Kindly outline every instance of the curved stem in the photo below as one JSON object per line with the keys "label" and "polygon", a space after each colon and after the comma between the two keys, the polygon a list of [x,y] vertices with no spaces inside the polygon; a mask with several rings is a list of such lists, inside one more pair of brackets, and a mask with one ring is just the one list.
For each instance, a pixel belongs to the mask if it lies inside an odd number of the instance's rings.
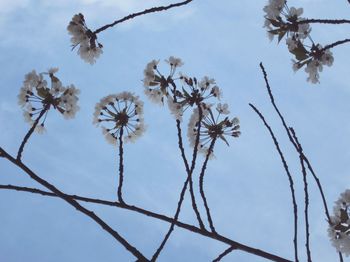
{"label": "curved stem", "polygon": [[123,177],[124,170],[123,159],[123,130],[124,132],[123,127],[121,127],[119,137],[119,181],[118,190],[117,195],[118,193],[118,198],[119,202],[125,203],[124,202],[122,195]]}
{"label": "curved stem", "polygon": [[345,40],[340,40],[333,43],[325,46],[322,50],[325,50],[333,48],[336,46],[344,44],[350,42],[350,39],[343,39]]}
{"label": "curved stem", "polygon": [[221,261],[221,259],[230,253],[234,250],[238,248],[236,248],[232,246],[228,248],[216,258],[211,262],[217,262]]}
{"label": "curved stem", "polygon": [[40,113],[34,122],[32,126],[27,133],[23,139],[19,148],[16,159],[20,161],[21,159],[24,148],[24,147],[28,141],[30,137],[34,131],[40,120],[47,111],[48,109],[49,111],[50,104],[47,104]]}
{"label": "curved stem", "polygon": [[298,232],[297,224],[298,218],[298,213],[296,200],[294,186],[294,182],[288,166],[283,154],[281,150],[278,142],[271,128],[266,121],[264,117],[254,105],[250,104],[249,104],[252,108],[257,114],[263,122],[266,128],[267,128],[274,143],[277,151],[280,156],[282,163],[287,175],[289,182],[290,189],[292,197],[292,201],[294,214],[294,237],[293,241],[294,245],[294,249],[295,261],[297,262],[299,261],[298,256],[297,232]]}
{"label": "curved stem", "polygon": [[215,233],[217,233],[216,232],[211,216],[209,206],[207,202],[203,186],[204,182],[204,176],[207,165],[209,158],[213,151],[214,146],[216,141],[216,136],[211,142],[204,162],[202,167],[200,175],[200,179],[199,184],[200,192],[206,211],[209,224],[212,232]]}
{"label": "curved stem", "polygon": [[4,156],[6,158],[15,165],[21,169],[26,173],[34,180],[43,186],[68,203],[75,208],[75,209],[89,217],[102,227],[103,229],[111,235],[130,252],[137,258],[141,261],[149,261],[144,255],[133,246],[126,241],[118,232],[113,229],[105,222],[93,212],[85,208],[81,205],[75,200],[71,197],[67,195],[51,184],[47,181],[38,176],[30,169],[20,161],[16,159],[11,156],[4,150],[0,146],[0,151]]}
{"label": "curved stem", "polygon": [[[246,252],[261,257],[265,258],[272,261],[281,262],[292,262],[289,260],[281,257],[267,252],[262,250],[251,247],[230,239],[226,237],[219,234],[215,234],[211,232],[198,228],[198,227],[175,220],[173,218],[160,214],[132,205],[117,202],[98,199],[91,198],[75,195],[66,195],[66,196],[74,199],[80,201],[121,208],[131,211],[169,223],[173,223],[178,227],[200,235],[220,242],[228,245],[232,248]],[[49,192],[34,188],[23,187],[10,185],[0,185],[0,189],[10,190],[14,190],[22,192],[28,192],[45,196],[58,197],[55,193]]]}
{"label": "curved stem", "polygon": [[193,1],[194,0],[187,0],[185,1],[173,4],[171,4],[167,6],[154,7],[149,9],[128,15],[121,19],[117,20],[110,24],[108,24],[97,29],[92,33],[97,34],[107,29],[125,21],[132,19],[138,16],[144,15],[150,13],[164,11],[175,7],[179,7],[187,4]]}
{"label": "curved stem", "polygon": [[306,249],[308,262],[312,262],[311,256],[310,245],[309,218],[308,213],[309,201],[308,186],[306,169],[304,163],[304,161],[302,155],[302,148],[295,133],[294,134],[293,129],[291,129],[293,136],[294,140],[297,144],[299,152],[299,157],[302,170],[304,187],[305,205],[304,213],[305,215],[305,225],[306,241],[306,245],[305,243]]}
{"label": "curved stem", "polygon": [[350,20],[344,19],[304,19],[306,20],[301,20],[296,23],[299,24],[314,23],[327,24],[350,24]]}

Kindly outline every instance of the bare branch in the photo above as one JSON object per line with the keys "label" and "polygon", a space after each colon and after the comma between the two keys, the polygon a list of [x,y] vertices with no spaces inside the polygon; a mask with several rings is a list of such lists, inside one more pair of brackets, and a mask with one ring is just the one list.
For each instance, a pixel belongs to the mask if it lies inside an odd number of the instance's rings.
{"label": "bare branch", "polygon": [[141,254],[137,249],[126,241],[118,232],[113,229],[105,222],[93,212],[87,209],[80,205],[77,201],[70,197],[65,194],[53,185],[48,182],[37,175],[30,169],[19,160],[14,158],[10,155],[3,149],[0,146],[0,151],[4,156],[6,158],[15,165],[21,169],[26,173],[34,180],[43,186],[68,203],[74,207],[79,211],[89,217],[102,227],[103,229],[111,235],[130,252],[137,258],[141,261],[150,261],[146,257]]}
{"label": "bare branch", "polygon": [[263,122],[265,126],[268,130],[277,150],[280,157],[288,178],[292,197],[293,208],[294,214],[294,241],[293,239],[294,244],[295,262],[299,261],[298,256],[297,234],[298,230],[297,225],[298,215],[296,199],[295,197],[294,182],[288,166],[283,154],[280,148],[278,141],[273,132],[271,128],[266,121],[264,117],[254,105],[250,104],[249,104],[255,112],[256,112]]}
{"label": "bare branch", "polygon": [[27,133],[23,139],[19,148],[17,155],[17,160],[20,161],[21,159],[24,148],[24,147],[28,141],[30,137],[34,131],[43,115],[47,112],[50,106],[50,104],[47,104],[42,110],[34,122],[32,126]]}
{"label": "bare branch", "polygon": [[232,245],[231,247],[230,247],[227,249],[211,262],[218,262],[224,257],[230,253],[234,250],[238,248],[233,247]]}
{"label": "bare branch", "polygon": [[298,24],[316,23],[325,24],[338,24],[336,25],[343,24],[350,24],[350,20],[344,19],[306,19],[295,22]]}
{"label": "bare branch", "polygon": [[[292,262],[289,260],[259,249],[254,248],[235,241],[223,236],[219,234],[215,234],[206,230],[201,229],[195,226],[181,222],[167,216],[143,209],[139,207],[122,203],[85,197],[81,196],[73,195],[68,195],[64,194],[68,197],[80,201],[116,207],[121,208],[132,211],[154,218],[161,220],[165,222],[172,223],[179,227],[200,235],[210,238],[229,245],[239,250],[261,257],[268,259],[272,261],[281,262]],[[56,194],[42,190],[33,188],[23,187],[11,185],[0,185],[0,189],[10,190],[14,190],[22,192],[28,192],[45,196],[58,197]]]}
{"label": "bare branch", "polygon": [[206,211],[209,224],[212,232],[215,233],[217,233],[216,232],[212,218],[210,212],[209,205],[208,205],[204,190],[203,183],[204,185],[204,176],[208,161],[210,156],[213,152],[213,150],[216,140],[216,138],[214,138],[211,142],[204,162],[201,170],[200,177],[199,188],[200,186],[200,192]]}
{"label": "bare branch", "polygon": [[132,19],[138,16],[144,15],[150,13],[165,11],[169,9],[182,6],[187,4],[193,1],[194,0],[187,0],[185,1],[173,4],[171,4],[167,6],[163,6],[155,7],[142,11],[128,15],[121,19],[117,20],[110,24],[105,25],[100,28],[95,30],[95,31],[92,33],[97,34],[107,29],[125,21]]}
{"label": "bare branch", "polygon": [[123,127],[121,127],[119,137],[119,178],[118,193],[118,198],[119,202],[124,203],[124,201],[122,195],[123,178],[124,174],[123,173],[124,169],[123,162],[123,137],[122,139],[123,133]]}
{"label": "bare branch", "polygon": [[350,39],[343,39],[345,40],[340,40],[333,43],[325,46],[322,50],[325,50],[333,48],[336,46],[346,43],[350,42]]}

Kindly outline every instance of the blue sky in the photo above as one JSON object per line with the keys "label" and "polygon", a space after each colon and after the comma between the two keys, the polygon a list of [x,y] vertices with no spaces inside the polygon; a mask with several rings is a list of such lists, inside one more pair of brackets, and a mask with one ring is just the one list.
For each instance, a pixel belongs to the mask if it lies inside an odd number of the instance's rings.
{"label": "blue sky", "polygon": [[[205,187],[217,229],[220,233],[240,242],[291,259],[293,255],[292,237],[293,221],[288,181],[269,135],[258,118],[247,104],[252,102],[263,112],[279,139],[295,179],[299,208],[303,209],[303,186],[298,157],[290,144],[269,101],[258,62],[264,62],[277,101],[289,124],[293,126],[323,184],[330,209],[340,193],[349,187],[350,126],[348,120],[350,94],[348,60],[349,47],[345,45],[333,50],[335,61],[331,68],[326,67],[321,75],[321,84],[313,85],[306,82],[306,74],[302,71],[294,73],[291,67],[291,57],[283,40],[280,45],[269,41],[263,28],[263,7],[266,1],[195,0],[187,6],[161,13],[141,17],[99,34],[99,41],[104,45],[103,54],[93,66],[85,63],[71,48],[66,26],[74,14],[82,12],[89,27],[94,29],[130,13],[154,6],[168,4],[172,1],[150,1],[96,0],[60,1],[0,0],[0,64],[2,73],[0,79],[0,145],[14,154],[27,130],[17,98],[25,74],[34,69],[41,73],[54,66],[60,68],[58,76],[64,84],[72,83],[81,90],[79,103],[81,108],[74,120],[66,120],[56,112],[50,112],[46,125],[47,134],[33,136],[25,150],[23,161],[41,176],[65,192],[111,200],[116,199],[117,173],[117,149],[107,144],[99,129],[91,124],[94,107],[101,97],[126,90],[137,93],[145,103],[145,120],[148,131],[136,143],[125,145],[125,176],[124,195],[127,202],[136,204],[150,210],[171,216],[174,212],[185,174],[177,147],[175,124],[167,109],[152,104],[144,97],[142,82],[144,66],[152,59],[164,60],[171,55],[181,57],[185,63],[180,71],[200,78],[206,75],[215,78],[224,95],[221,101],[229,103],[231,114],[240,118],[242,135],[239,139],[231,140],[230,148],[220,142],[215,149],[216,159],[210,161],[206,176]],[[133,257],[97,225],[61,200],[42,197],[25,193],[0,191],[0,261],[12,262],[29,261],[55,262],[60,261],[133,261]],[[168,228],[168,224],[128,211],[89,204],[83,204],[94,210],[147,256],[151,256]],[[228,246],[176,229],[158,261],[211,261]],[[314,182],[310,181],[310,197],[311,245],[314,261],[336,261],[337,255],[329,241],[322,203]],[[289,6],[304,7],[304,16],[312,18],[346,18],[350,9],[348,1],[302,0],[289,2]],[[0,165],[0,183],[40,187],[20,171],[2,159]],[[347,26],[313,26],[313,38],[324,45],[347,37]],[[236,250],[222,261],[238,261],[257,262],[266,260]],[[180,219],[191,224],[195,222],[187,195]],[[299,237],[301,257],[305,260],[303,216],[300,212]]]}

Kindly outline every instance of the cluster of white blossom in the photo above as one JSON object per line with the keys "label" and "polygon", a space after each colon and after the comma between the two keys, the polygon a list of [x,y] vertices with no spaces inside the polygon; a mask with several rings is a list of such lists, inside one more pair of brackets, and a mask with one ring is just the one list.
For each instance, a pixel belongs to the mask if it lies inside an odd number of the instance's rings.
{"label": "cluster of white blossom", "polygon": [[[240,130],[239,119],[235,117],[231,119],[227,116],[230,112],[228,109],[228,104],[224,104],[218,103],[214,111],[211,104],[206,104],[202,103],[201,106],[202,112],[202,116],[200,121],[200,115],[198,107],[194,109],[189,121],[188,126],[188,130],[187,135],[191,146],[194,147],[196,143],[196,140],[198,132],[198,128],[200,127],[199,138],[198,151],[203,154],[207,155],[209,150],[209,146],[214,139],[220,139],[228,145],[229,144],[225,136],[239,137],[241,133]],[[213,156],[212,151],[210,156]]]}
{"label": "cluster of white blossom", "polygon": [[89,29],[86,25],[85,20],[83,14],[79,13],[80,14],[75,14],[67,27],[68,32],[72,35],[71,40],[73,45],[73,49],[79,45],[78,53],[83,60],[91,64],[95,63],[97,58],[102,54],[102,44],[98,43],[96,34]]}
{"label": "cluster of white blossom", "polygon": [[145,130],[143,115],[143,102],[139,100],[139,97],[129,92],[124,92],[117,94],[109,95],[101,99],[96,105],[93,119],[93,123],[98,125],[103,122],[102,131],[107,141],[112,144],[116,144],[119,137],[122,136],[126,142],[133,142],[142,135]]}
{"label": "cluster of white blossom", "polygon": [[[159,60],[153,60],[149,63],[147,65],[144,71],[144,79],[145,93],[152,102],[159,104],[163,104],[166,97],[167,103],[171,113],[175,116],[176,119],[181,121],[184,111],[189,107],[198,106],[206,100],[212,97],[220,99],[221,95],[221,90],[216,84],[215,80],[205,76],[198,82],[196,78],[190,78],[179,72],[179,77],[173,78],[177,68],[183,65],[182,59],[171,56],[168,60],[164,60],[170,65],[170,72],[168,76],[164,76],[158,69]],[[180,90],[175,83],[179,79],[182,87]]]}
{"label": "cluster of white blossom", "polygon": [[170,94],[169,92],[174,90],[174,81],[173,77],[175,73],[177,68],[183,65],[182,59],[171,56],[170,55],[169,59],[165,60],[170,66],[170,72],[168,76],[163,76],[158,69],[159,60],[153,60],[147,64],[144,70],[144,77],[143,81],[145,89],[144,91],[147,97],[153,102],[157,104],[164,104],[164,98],[168,98]]}
{"label": "cluster of white blossom", "polygon": [[315,44],[312,40],[310,35],[311,29],[310,24],[306,23],[306,19],[301,17],[303,10],[302,8],[288,7],[286,0],[269,0],[268,4],[263,9],[265,13],[265,20],[264,25],[268,30],[268,35],[271,41],[276,34],[279,43],[286,34],[286,42],[289,52],[293,54],[296,60],[292,60],[293,64],[293,70],[296,71],[305,66],[305,72],[309,74],[307,81],[314,83],[319,83],[319,74],[322,70],[324,65],[331,66],[334,60],[331,51],[328,49],[322,49],[321,45]]}
{"label": "cluster of white blossom", "polygon": [[[44,125],[48,111],[52,107],[60,112],[67,119],[73,118],[80,107],[77,105],[79,90],[72,85],[64,87],[59,79],[54,75],[58,70],[58,68],[51,68],[46,72],[37,74],[35,70],[34,70],[26,75],[18,97],[18,102],[24,110],[24,117],[27,122],[32,125],[39,114],[43,111],[45,111],[45,116],[41,123],[36,126],[36,131],[41,133],[45,130]],[[48,75],[51,81],[51,87],[48,87],[48,82],[44,79],[44,75]]]}
{"label": "cluster of white blossom", "polygon": [[341,252],[348,256],[350,255],[350,221],[349,217],[350,197],[350,190],[348,189],[341,194],[339,199],[335,203],[333,210],[334,210],[334,216],[332,216],[329,224],[328,233],[333,246],[336,248],[338,252]]}

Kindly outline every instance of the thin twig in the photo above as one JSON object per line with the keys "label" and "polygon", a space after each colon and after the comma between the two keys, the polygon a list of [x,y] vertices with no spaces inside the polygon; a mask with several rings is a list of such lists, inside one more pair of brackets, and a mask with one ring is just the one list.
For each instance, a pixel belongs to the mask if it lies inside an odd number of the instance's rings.
{"label": "thin twig", "polygon": [[[215,234],[211,232],[201,229],[193,225],[187,224],[180,221],[174,220],[173,218],[160,214],[150,211],[144,209],[133,205],[129,205],[122,203],[111,201],[91,198],[75,195],[65,195],[68,197],[72,198],[76,200],[81,201],[103,205],[111,206],[121,208],[135,212],[157,219],[161,220],[165,222],[172,223],[181,228],[189,231],[218,241],[229,245],[245,252],[274,261],[281,262],[292,262],[289,260],[275,255],[243,244],[230,239],[219,234]],[[11,185],[0,185],[0,189],[10,190],[14,190],[22,192],[28,192],[45,196],[58,197],[56,194],[42,190],[34,188],[23,187]]]}
{"label": "thin twig", "polygon": [[328,45],[327,45],[322,49],[323,51],[329,49],[334,48],[336,46],[346,43],[350,42],[350,39],[343,39],[345,40],[340,40]]}
{"label": "thin twig", "polygon": [[318,23],[325,24],[350,24],[350,20],[344,19],[306,19],[298,21],[297,20],[297,24]]}
{"label": "thin twig", "polygon": [[95,31],[92,33],[97,34],[107,29],[125,21],[132,19],[138,16],[144,15],[150,13],[164,11],[175,7],[179,7],[187,4],[193,1],[194,0],[187,0],[185,1],[173,4],[171,4],[167,6],[154,7],[149,9],[128,15],[121,19],[117,20],[110,24],[105,25],[100,28],[95,30]]}
{"label": "thin twig", "polygon": [[[176,120],[176,124],[178,133],[178,143],[181,154],[182,157],[184,162],[187,175],[186,181],[185,181],[182,189],[180,195],[176,211],[174,217],[174,221],[177,221],[178,217],[180,213],[182,204],[184,199],[184,196],[189,182],[191,185],[192,175],[193,171],[195,167],[195,161],[197,154],[197,149],[199,142],[199,137],[200,127],[198,130],[196,142],[196,144],[193,151],[193,155],[192,160],[191,169],[189,169],[187,158],[186,159],[183,143],[181,126],[181,122],[178,120]],[[160,245],[152,257],[151,262],[156,261],[156,260],[163,249],[170,236],[174,229],[175,223],[172,223],[168,231]],[[203,228],[204,230],[204,225],[199,216],[199,224],[202,230]],[[193,204],[193,200],[195,204],[194,196],[193,194],[192,202]],[[194,205],[194,210],[196,213],[197,208],[196,210]],[[198,215],[197,218],[198,220]]]}
{"label": "thin twig", "polygon": [[119,139],[119,178],[118,193],[118,198],[119,202],[125,203],[124,202],[122,195],[123,177],[124,173],[123,156],[123,126],[120,130]]}
{"label": "thin twig", "polygon": [[211,262],[218,262],[224,257],[230,253],[234,250],[238,248],[232,246],[228,248],[216,258]]}
{"label": "thin twig", "polygon": [[141,261],[149,261],[142,253],[124,239],[118,232],[113,229],[105,222],[93,212],[87,209],[80,205],[77,201],[72,198],[68,196],[53,185],[49,183],[49,182],[38,176],[30,169],[19,160],[14,158],[10,155],[4,150],[0,146],[0,151],[4,156],[6,158],[15,165],[21,169],[26,173],[34,180],[46,188],[51,191],[56,195],[74,207],[80,212],[91,218],[93,220],[98,224],[107,232],[111,235],[130,252],[137,258]]}
{"label": "thin twig", "polygon": [[20,145],[17,155],[17,160],[19,160],[20,162],[21,159],[24,148],[24,147],[28,141],[30,137],[34,131],[40,120],[45,113],[49,110],[50,104],[47,104],[42,110],[34,122],[32,126],[24,137]]}
{"label": "thin twig", "polygon": [[201,170],[199,182],[200,193],[205,207],[209,224],[212,232],[215,233],[217,233],[216,232],[212,218],[210,212],[209,205],[208,205],[204,190],[203,183],[204,185],[204,176],[207,165],[209,158],[213,151],[216,140],[216,136],[211,142],[204,162]]}
{"label": "thin twig", "polygon": [[264,117],[254,105],[250,104],[249,104],[252,108],[258,115],[264,123],[265,126],[268,130],[277,150],[279,154],[288,178],[292,197],[292,201],[294,214],[294,237],[293,241],[294,245],[294,249],[295,261],[299,261],[298,256],[297,233],[298,231],[297,225],[298,217],[297,205],[295,196],[294,183],[292,176],[289,170],[289,168],[283,154],[280,148],[278,141],[273,132],[271,128],[266,121]]}
{"label": "thin twig", "polygon": [[305,217],[305,225],[306,241],[306,245],[305,243],[306,249],[308,262],[312,262],[311,255],[310,245],[309,218],[308,214],[309,200],[308,187],[307,178],[307,174],[302,155],[303,155],[302,150],[301,144],[300,144],[298,139],[293,129],[291,128],[289,129],[291,130],[294,140],[298,147],[299,153],[299,157],[302,170],[304,187],[305,207],[304,211]]}
{"label": "thin twig", "polygon": [[[260,67],[261,67],[266,85],[267,90],[272,104],[279,117],[286,132],[288,136],[290,141],[293,145],[297,152],[299,153],[298,146],[294,140],[290,130],[289,129],[283,116],[277,106],[274,99],[265,69],[262,63],[260,63]],[[330,217],[327,203],[320,180],[315,173],[311,164],[307,157],[304,153],[304,151],[302,151],[302,155],[303,159],[307,165],[308,169],[311,173],[316,183],[322,199],[323,204],[326,217],[327,217],[328,223],[330,223]],[[342,254],[339,252],[340,261],[342,262]]]}

